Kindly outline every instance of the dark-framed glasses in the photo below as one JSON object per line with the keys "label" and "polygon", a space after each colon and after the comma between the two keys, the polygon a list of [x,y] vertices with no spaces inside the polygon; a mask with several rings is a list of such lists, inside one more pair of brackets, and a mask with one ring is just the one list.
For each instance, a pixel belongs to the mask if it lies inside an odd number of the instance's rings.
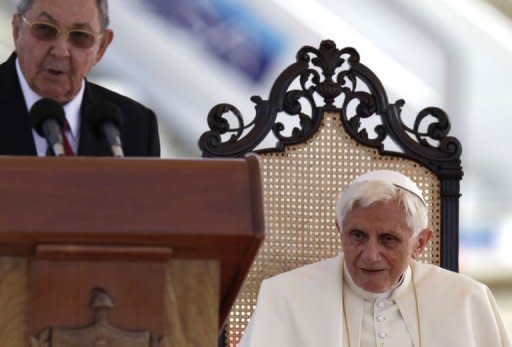
{"label": "dark-framed glasses", "polygon": [[103,36],[103,33],[96,33],[80,29],[63,29],[51,23],[43,21],[29,21],[24,15],[20,15],[24,23],[28,26],[31,33],[35,38],[41,41],[51,41],[56,40],[63,32],[67,37],[68,41],[76,48],[87,49],[93,46],[97,40]]}

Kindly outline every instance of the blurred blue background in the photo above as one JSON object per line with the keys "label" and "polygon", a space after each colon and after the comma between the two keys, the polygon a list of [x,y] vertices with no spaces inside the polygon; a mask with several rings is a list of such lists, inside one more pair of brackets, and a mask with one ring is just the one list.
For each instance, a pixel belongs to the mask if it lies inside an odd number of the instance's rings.
{"label": "blurred blue background", "polygon": [[[512,133],[512,0],[358,0],[258,0],[110,0],[112,27],[115,32],[114,41],[102,62],[95,69],[90,79],[134,98],[153,108],[158,114],[164,157],[198,157],[197,139],[207,128],[206,117],[211,107],[222,102],[233,103],[251,120],[255,110],[249,96],[260,95],[265,99],[276,76],[295,59],[295,52],[304,45],[318,46],[322,39],[334,39],[338,47],[353,46],[359,51],[362,61],[380,77],[392,101],[403,97],[407,102],[402,114],[413,117],[425,106],[438,106],[447,111],[452,122],[452,134],[460,139],[463,145],[463,165],[465,174],[462,184],[461,213],[461,271],[488,284],[496,295],[500,307],[512,331],[512,191],[512,162],[508,156],[507,142]],[[5,60],[13,48],[10,22],[15,0],[5,0],[0,5],[0,59]]]}

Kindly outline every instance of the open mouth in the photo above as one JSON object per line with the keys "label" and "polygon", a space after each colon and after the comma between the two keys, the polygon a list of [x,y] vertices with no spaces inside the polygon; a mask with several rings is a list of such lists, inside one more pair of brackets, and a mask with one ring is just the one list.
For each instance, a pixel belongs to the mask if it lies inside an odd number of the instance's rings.
{"label": "open mouth", "polygon": [[61,75],[65,73],[63,72],[58,70],[52,69],[48,69],[47,71],[52,75],[56,76],[60,76]]}

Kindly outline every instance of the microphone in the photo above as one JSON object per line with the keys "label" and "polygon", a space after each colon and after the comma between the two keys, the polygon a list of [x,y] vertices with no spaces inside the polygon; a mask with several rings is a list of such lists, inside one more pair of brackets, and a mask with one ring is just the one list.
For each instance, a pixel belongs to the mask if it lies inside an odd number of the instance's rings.
{"label": "microphone", "polygon": [[40,136],[45,138],[51,151],[54,156],[65,156],[62,133],[62,129],[65,123],[65,113],[62,105],[55,101],[50,99],[41,99],[32,106],[29,112],[33,127]]}
{"label": "microphone", "polygon": [[105,139],[110,147],[113,157],[124,157],[120,135],[120,131],[123,125],[121,109],[116,105],[107,101],[95,104],[92,111],[88,116],[88,125],[93,134],[99,139]]}

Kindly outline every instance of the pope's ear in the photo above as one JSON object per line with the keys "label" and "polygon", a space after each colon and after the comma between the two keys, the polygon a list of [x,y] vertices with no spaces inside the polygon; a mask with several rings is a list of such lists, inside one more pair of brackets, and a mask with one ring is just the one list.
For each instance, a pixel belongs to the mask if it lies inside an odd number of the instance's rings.
{"label": "pope's ear", "polygon": [[342,239],[342,235],[341,228],[337,220],[336,219],[335,225],[336,223],[336,229],[340,238],[341,239]]}
{"label": "pope's ear", "polygon": [[422,254],[426,247],[429,241],[431,240],[433,232],[432,229],[426,228],[419,232],[420,233],[415,236],[415,242],[413,254],[413,258],[416,259]]}

